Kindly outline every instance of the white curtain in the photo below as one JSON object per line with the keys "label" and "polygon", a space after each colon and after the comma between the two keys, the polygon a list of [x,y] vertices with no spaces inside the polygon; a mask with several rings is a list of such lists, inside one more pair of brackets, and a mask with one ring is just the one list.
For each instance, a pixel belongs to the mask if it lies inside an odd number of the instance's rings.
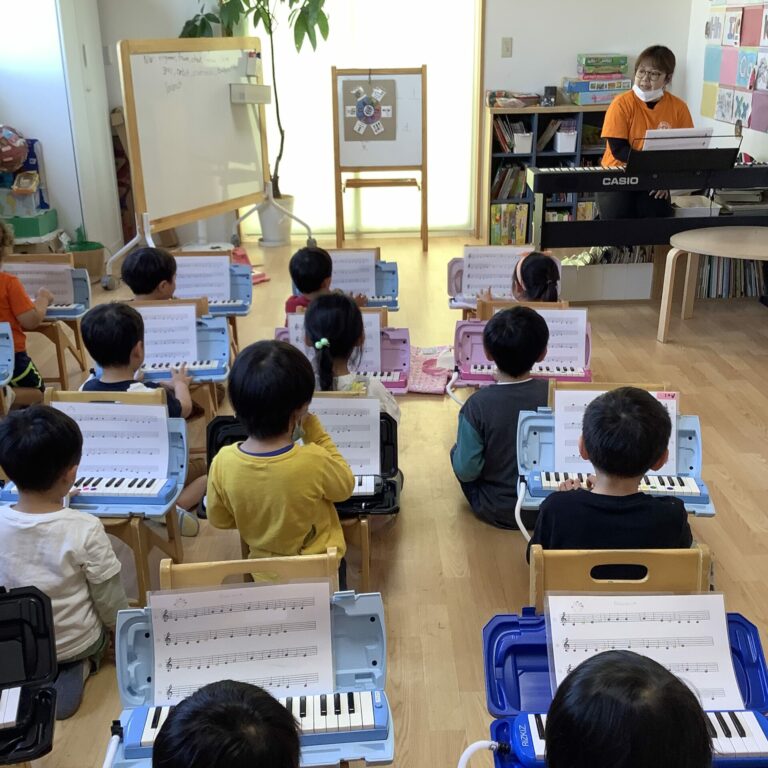
{"label": "white curtain", "polygon": [[[284,155],[280,167],[280,191],[295,196],[295,212],[318,233],[334,232],[335,222],[331,69],[418,67],[427,64],[429,226],[432,231],[458,231],[471,229],[476,172],[478,107],[482,98],[475,90],[477,27],[480,23],[479,0],[385,0],[326,0],[330,33],[327,41],[320,38],[315,52],[306,40],[301,52],[297,54],[287,22],[287,9],[278,2],[278,28],[275,33],[275,53],[281,117],[286,134]],[[420,193],[414,187],[348,190],[344,194],[346,234],[389,231],[396,232],[418,231],[420,220]],[[270,167],[280,145],[272,105],[267,105]],[[249,31],[262,39],[264,83],[271,83],[269,40],[261,27]],[[246,222],[246,233],[259,227],[255,216]],[[407,171],[388,175],[406,177]]]}

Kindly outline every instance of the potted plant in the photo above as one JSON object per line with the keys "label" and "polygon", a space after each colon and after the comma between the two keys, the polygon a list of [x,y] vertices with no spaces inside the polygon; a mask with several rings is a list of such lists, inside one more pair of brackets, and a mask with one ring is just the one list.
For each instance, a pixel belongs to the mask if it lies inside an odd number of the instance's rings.
{"label": "potted plant", "polygon": [[[262,25],[270,42],[270,66],[276,118],[280,140],[278,152],[271,170],[271,195],[268,189],[268,198],[272,196],[287,208],[292,209],[293,197],[282,195],[279,184],[279,172],[285,144],[285,132],[281,119],[276,75],[274,49],[274,31],[278,23],[279,8],[288,7],[287,23],[292,28],[294,43],[298,53],[306,39],[315,51],[318,40],[318,32],[323,39],[327,39],[329,28],[328,19],[323,9],[325,0],[219,0],[218,8],[207,12],[203,4],[199,13],[185,22],[180,37],[214,36],[214,24],[220,25],[222,36],[231,36],[252,15],[254,27]],[[277,245],[288,241],[290,233],[290,220],[272,205],[261,205],[259,211],[263,235],[262,244]],[[273,237],[267,235],[265,229],[276,223],[281,224],[284,232]]]}

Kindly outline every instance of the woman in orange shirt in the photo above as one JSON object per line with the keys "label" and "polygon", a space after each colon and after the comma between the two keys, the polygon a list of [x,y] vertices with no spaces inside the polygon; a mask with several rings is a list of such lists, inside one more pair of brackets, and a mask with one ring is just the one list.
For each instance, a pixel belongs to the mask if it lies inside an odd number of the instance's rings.
{"label": "woman in orange shirt", "polygon": [[[656,45],[646,48],[638,57],[635,65],[633,89],[612,100],[605,117],[602,134],[608,143],[602,161],[603,166],[625,166],[631,150],[641,149],[642,141],[647,130],[694,127],[686,102],[666,91],[674,72],[676,61],[673,52],[665,46]],[[645,218],[671,215],[669,192],[665,190],[599,193],[598,198],[601,219]]]}

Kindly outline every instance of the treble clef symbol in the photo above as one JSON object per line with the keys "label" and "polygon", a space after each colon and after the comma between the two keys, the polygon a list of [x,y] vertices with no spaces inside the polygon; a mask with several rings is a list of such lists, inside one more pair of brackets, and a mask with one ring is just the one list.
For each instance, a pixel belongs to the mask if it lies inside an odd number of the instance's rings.
{"label": "treble clef symbol", "polygon": [[170,645],[171,641],[171,634],[167,632],[164,638],[164,641],[166,645]]}
{"label": "treble clef symbol", "polygon": [[166,691],[167,698],[169,698],[170,699],[173,695],[173,686],[169,685]]}
{"label": "treble clef symbol", "polygon": [[566,614],[564,611],[561,616],[561,624],[565,625],[566,623]]}
{"label": "treble clef symbol", "polygon": [[172,659],[170,656],[167,661],[165,666],[167,671],[170,671],[172,668]]}
{"label": "treble clef symbol", "polygon": [[165,609],[162,614],[162,618],[163,622],[167,622],[170,618],[169,610]]}
{"label": "treble clef symbol", "polygon": [[566,638],[563,643],[563,649],[564,651],[568,651],[570,647],[570,644],[568,639]]}

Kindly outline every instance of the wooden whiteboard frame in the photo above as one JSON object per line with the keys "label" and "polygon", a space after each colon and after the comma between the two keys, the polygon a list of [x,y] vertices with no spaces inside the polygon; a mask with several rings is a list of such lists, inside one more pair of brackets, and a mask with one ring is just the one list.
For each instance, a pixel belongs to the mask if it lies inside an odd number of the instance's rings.
{"label": "wooden whiteboard frame", "polygon": [[[336,248],[341,249],[344,240],[343,185],[342,174],[347,173],[393,171],[419,171],[421,184],[421,220],[420,235],[424,252],[428,251],[427,187],[427,66],[423,65],[419,68],[349,69],[338,69],[334,66],[331,70],[332,80],[334,146],[334,165],[336,220]],[[389,75],[421,75],[421,164],[411,165],[342,166],[340,162],[340,133],[338,83],[339,77],[352,76],[368,76],[373,79]],[[353,188],[418,186],[417,180],[410,178],[366,178],[351,180],[349,186]]]}
{"label": "wooden whiteboard frame", "polygon": [[[232,50],[261,52],[260,38],[254,37],[230,37],[226,38],[190,38],[123,40],[118,43],[120,74],[125,115],[125,125],[128,143],[127,149],[129,157],[135,208],[140,222],[144,213],[150,214],[150,232],[160,231],[257,204],[264,199],[264,192],[253,193],[217,203],[155,219],[147,209],[147,200],[144,185],[133,80],[130,59],[132,55],[157,53],[200,53],[212,51]],[[270,180],[267,146],[265,109],[263,104],[258,104],[258,112],[261,129],[260,134],[262,173],[265,186]]]}

